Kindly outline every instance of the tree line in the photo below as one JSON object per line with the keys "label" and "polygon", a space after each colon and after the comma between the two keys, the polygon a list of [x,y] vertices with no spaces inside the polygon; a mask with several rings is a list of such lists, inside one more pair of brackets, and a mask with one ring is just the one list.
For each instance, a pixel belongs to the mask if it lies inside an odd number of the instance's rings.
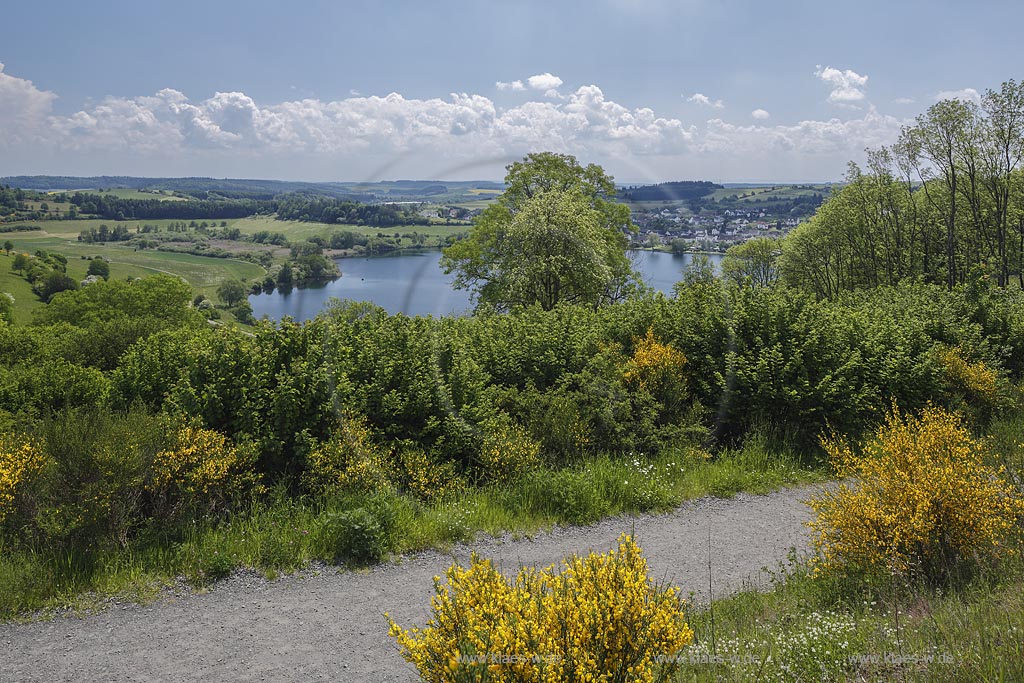
{"label": "tree line", "polygon": [[276,211],[279,219],[334,224],[368,225],[382,227],[429,224],[429,219],[419,214],[418,205],[368,204],[347,200],[296,193],[279,197],[276,202]]}
{"label": "tree line", "polygon": [[842,291],[897,283],[908,278],[942,284],[949,288],[986,276],[1004,288],[1014,280],[1024,288],[1024,175],[1020,166],[1024,153],[1024,87],[1010,79],[997,90],[988,90],[979,101],[941,100],[903,129],[896,143],[869,151],[865,169],[851,162],[845,183],[809,222],[797,228],[783,243],[780,258],[780,274],[789,284],[810,289],[820,296],[833,296]]}

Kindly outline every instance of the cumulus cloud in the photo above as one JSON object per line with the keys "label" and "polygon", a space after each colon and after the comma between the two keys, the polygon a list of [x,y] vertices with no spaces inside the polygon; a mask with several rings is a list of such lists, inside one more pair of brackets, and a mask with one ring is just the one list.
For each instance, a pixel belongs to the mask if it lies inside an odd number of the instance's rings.
{"label": "cumulus cloud", "polygon": [[969,102],[980,103],[982,98],[980,93],[975,88],[965,88],[958,90],[948,90],[937,93],[935,97],[936,101],[956,99]]}
{"label": "cumulus cloud", "polygon": [[519,80],[509,82],[497,81],[495,85],[500,90],[505,90],[522,91],[526,89],[523,82]]}
{"label": "cumulus cloud", "polygon": [[0,146],[31,141],[41,128],[50,112],[57,95],[51,92],[38,89],[31,81],[12,76],[4,72],[4,64],[0,62]]}
{"label": "cumulus cloud", "polygon": [[790,125],[762,125],[740,126],[717,119],[710,120],[700,143],[700,150],[707,153],[741,154],[792,153],[815,156],[830,155],[845,159],[860,157],[865,147],[876,147],[890,143],[898,137],[901,127],[905,122],[892,116],[884,115],[871,108],[860,118],[845,120],[834,118],[827,121],[807,120]]}
{"label": "cumulus cloud", "polygon": [[[101,157],[121,166],[97,172],[127,172],[128,168],[204,174],[221,169],[271,176],[289,173],[307,177],[311,167],[338,178],[412,156],[458,167],[482,159],[514,158],[531,151],[548,150],[575,154],[582,159],[664,169],[669,176],[682,172],[748,173],[800,162],[803,157],[819,159],[819,167],[840,174],[848,158],[860,158],[863,149],[893,142],[903,122],[869,108],[861,117],[848,120],[804,121],[790,125],[767,125],[768,113],[760,108],[751,112],[756,125],[742,126],[715,119],[697,126],[647,108],[626,106],[608,98],[598,85],[583,85],[556,98],[534,95],[513,107],[499,107],[487,96],[456,92],[445,97],[416,99],[393,93],[383,96],[354,96],[332,101],[310,98],[274,103],[259,102],[244,92],[218,92],[206,99],[195,99],[171,87],[140,97],[109,97],[67,115],[53,114],[52,103],[57,96],[0,70],[0,144],[8,168],[48,155],[59,160],[78,160],[80,169]],[[526,91],[563,86],[561,79],[547,74],[520,83]]]}
{"label": "cumulus cloud", "polygon": [[908,97],[898,97],[893,100],[893,104],[903,105],[907,105],[915,103],[915,99]]}
{"label": "cumulus cloud", "polygon": [[822,68],[819,64],[815,72],[816,76],[829,85],[832,89],[827,100],[835,104],[844,104],[848,105],[862,101],[865,97],[865,87],[869,76],[859,74],[851,70],[840,70],[829,66]]}
{"label": "cumulus cloud", "polygon": [[725,108],[722,99],[712,100],[707,96],[702,93],[697,92],[687,98],[687,102],[692,102],[702,106],[706,106],[717,109]]}
{"label": "cumulus cloud", "polygon": [[562,79],[548,72],[544,72],[546,73],[530,76],[527,80],[529,87],[535,90],[544,91],[546,97],[559,97],[558,89],[563,83]]}

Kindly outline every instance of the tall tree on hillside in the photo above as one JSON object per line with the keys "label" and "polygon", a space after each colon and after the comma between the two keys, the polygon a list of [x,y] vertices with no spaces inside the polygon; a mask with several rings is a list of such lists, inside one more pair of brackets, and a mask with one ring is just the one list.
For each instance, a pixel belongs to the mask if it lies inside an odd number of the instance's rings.
{"label": "tall tree on hillside", "polygon": [[[958,280],[956,258],[957,254],[956,229],[958,206],[957,202],[962,174],[959,162],[959,153],[973,114],[969,106],[960,100],[943,100],[931,106],[925,114],[917,117],[916,133],[919,137],[921,153],[932,165],[932,169],[922,168],[920,173],[927,199],[944,215],[946,231],[945,243],[947,272],[947,285],[951,290]],[[936,175],[942,182],[946,191],[941,199],[937,197],[938,193],[930,192],[927,180]]]}
{"label": "tall tree on hillside", "polygon": [[571,156],[544,152],[531,155],[507,167],[506,192],[480,215],[469,236],[443,251],[442,265],[448,273],[456,272],[455,287],[474,290],[478,303],[492,305],[500,310],[537,304],[548,310],[563,302],[588,304],[594,307],[624,298],[639,283],[625,252],[627,247],[626,230],[633,230],[628,207],[612,202],[615,193],[614,180],[597,165],[582,166]]}
{"label": "tall tree on hillside", "polygon": [[[1008,239],[1011,187],[1011,179],[1024,157],[1024,85],[1011,80],[1003,83],[999,91],[988,90],[982,100],[982,108],[988,119],[988,137],[984,147],[985,185],[994,206],[997,248],[999,264],[999,285],[1007,286],[1009,278],[1009,258]],[[1020,284],[1024,288],[1024,228],[1020,232],[1021,245],[1019,252],[1018,273]]]}

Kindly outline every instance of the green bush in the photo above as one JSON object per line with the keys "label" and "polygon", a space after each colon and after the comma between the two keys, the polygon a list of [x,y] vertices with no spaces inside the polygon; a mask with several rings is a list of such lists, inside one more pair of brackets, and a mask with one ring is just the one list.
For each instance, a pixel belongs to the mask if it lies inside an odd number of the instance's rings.
{"label": "green bush", "polygon": [[357,507],[326,513],[321,519],[319,528],[315,531],[314,546],[316,554],[325,560],[336,563],[348,562],[357,565],[365,565],[383,560],[394,548],[396,544],[397,501],[393,500],[393,494],[384,493],[365,498]]}

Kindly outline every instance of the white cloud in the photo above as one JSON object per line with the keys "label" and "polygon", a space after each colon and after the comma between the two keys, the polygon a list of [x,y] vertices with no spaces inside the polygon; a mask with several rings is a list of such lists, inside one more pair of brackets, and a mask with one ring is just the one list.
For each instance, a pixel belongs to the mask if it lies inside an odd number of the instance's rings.
{"label": "white cloud", "polygon": [[[598,85],[583,85],[554,100],[534,92],[514,107],[499,107],[488,96],[454,92],[443,98],[410,99],[396,92],[383,96],[355,96],[333,101],[309,98],[273,103],[258,102],[243,92],[216,92],[211,98],[194,100],[170,87],[148,96],[107,98],[67,115],[52,114],[54,95],[0,70],[0,147],[7,172],[105,173],[229,175],[348,178],[376,169],[421,164],[391,172],[435,178],[438,168],[476,168],[479,160],[515,158],[532,151],[548,150],[568,153],[636,176],[640,169],[653,179],[693,173],[723,177],[839,178],[848,159],[861,159],[863,149],[895,141],[903,121],[880,114],[870,106],[859,118],[768,125],[765,110],[753,110],[754,125],[741,126],[714,119],[698,126],[642,107],[629,107],[609,99]],[[559,80],[555,77],[537,84],[538,90]]]}
{"label": "white cloud", "polygon": [[690,96],[686,101],[691,102],[704,106],[708,106],[716,109],[720,109],[724,108],[724,102],[720,99],[712,101],[709,97],[701,93],[697,92]]}
{"label": "white cloud", "polygon": [[30,142],[43,126],[52,108],[53,101],[57,98],[56,94],[36,88],[32,81],[23,79],[4,73],[4,64],[0,61],[0,145]]}
{"label": "white cloud", "polygon": [[981,103],[981,95],[975,88],[965,88],[958,90],[948,90],[937,93],[935,97],[936,101],[947,100],[953,99],[977,103]]}
{"label": "white cloud", "polygon": [[915,99],[908,97],[899,97],[891,101],[895,104],[902,105],[907,105],[915,103]]}
{"label": "white cloud", "polygon": [[859,74],[849,69],[842,71],[829,66],[824,68],[818,65],[814,74],[832,87],[827,101],[836,104],[850,104],[862,101],[865,97],[865,87],[869,76]]}
{"label": "white cloud", "polygon": [[845,120],[834,118],[827,121],[807,120],[790,125],[763,125],[739,126],[716,119],[708,121],[707,129],[700,139],[700,150],[705,153],[751,155],[786,153],[811,156],[832,155],[836,158],[847,160],[861,157],[864,148],[889,144],[897,138],[901,127],[906,122],[891,116],[883,115],[871,107],[861,118]]}
{"label": "white cloud", "polygon": [[500,90],[505,90],[522,91],[526,89],[521,79],[509,82],[497,81],[495,85]]}
{"label": "white cloud", "polygon": [[558,89],[563,83],[562,79],[546,71],[545,73],[531,76],[526,80],[531,89],[543,91],[546,97],[556,98],[560,96]]}

